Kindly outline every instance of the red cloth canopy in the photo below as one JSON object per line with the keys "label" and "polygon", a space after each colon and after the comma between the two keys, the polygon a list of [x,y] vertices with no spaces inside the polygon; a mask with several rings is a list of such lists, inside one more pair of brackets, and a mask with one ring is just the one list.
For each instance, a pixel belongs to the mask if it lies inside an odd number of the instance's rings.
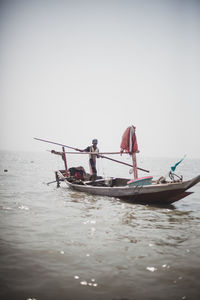
{"label": "red cloth canopy", "polygon": [[136,127],[132,125],[133,126],[128,127],[125,131],[122,137],[122,139],[120,147],[121,147],[121,151],[123,151],[131,153],[139,152],[138,149],[138,147],[136,135],[135,133]]}

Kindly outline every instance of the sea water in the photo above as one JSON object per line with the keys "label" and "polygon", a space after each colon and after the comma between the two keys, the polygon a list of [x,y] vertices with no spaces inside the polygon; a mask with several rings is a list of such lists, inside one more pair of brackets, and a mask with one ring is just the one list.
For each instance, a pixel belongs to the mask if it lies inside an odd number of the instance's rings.
{"label": "sea water", "polygon": [[[54,170],[63,168],[62,159],[49,153],[13,152],[1,152],[0,167],[0,299],[8,299],[25,300],[29,299],[46,300],[57,299],[61,300],[80,299],[130,300],[149,299],[185,299],[196,300],[200,299],[200,289],[199,285],[200,271],[200,183],[191,189],[194,193],[170,206],[160,207],[127,203],[115,198],[96,196],[71,191],[62,183],[61,188],[57,188],[55,183],[48,185],[46,183],[54,180]],[[161,176],[166,176],[173,164],[177,162],[176,158],[172,159],[154,158],[142,158],[138,155],[138,166],[152,171],[148,174],[139,171],[139,176],[152,175],[156,180]],[[98,172],[105,176],[123,176],[131,179],[129,167],[98,159]],[[200,174],[200,160],[187,158],[177,168],[177,173],[182,174],[185,180]],[[82,165],[88,170],[88,157],[83,155],[72,156],[68,155],[68,167]],[[130,163],[129,158],[125,158],[125,162]]]}

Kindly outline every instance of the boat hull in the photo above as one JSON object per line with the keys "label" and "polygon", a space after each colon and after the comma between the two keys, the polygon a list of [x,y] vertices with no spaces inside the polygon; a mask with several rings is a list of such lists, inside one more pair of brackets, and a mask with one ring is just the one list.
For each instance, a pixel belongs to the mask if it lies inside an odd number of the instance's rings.
{"label": "boat hull", "polygon": [[127,186],[117,187],[108,187],[96,186],[82,185],[71,183],[65,180],[68,186],[72,189],[76,191],[83,192],[95,195],[105,196],[112,197],[116,197],[129,202],[145,204],[170,204],[183,198],[192,193],[185,191],[200,181],[200,175],[190,180],[181,182],[160,184],[154,184],[146,186],[141,186],[131,187]]}

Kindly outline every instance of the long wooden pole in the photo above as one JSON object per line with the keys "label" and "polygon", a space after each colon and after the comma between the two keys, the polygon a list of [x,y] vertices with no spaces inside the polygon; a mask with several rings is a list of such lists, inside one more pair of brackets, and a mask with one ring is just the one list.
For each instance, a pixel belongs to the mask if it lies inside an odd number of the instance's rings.
{"label": "long wooden pole", "polygon": [[[38,138],[33,138],[36,140],[44,142],[49,143],[60,146],[67,148],[72,149],[76,151],[83,152],[81,149],[75,148],[67,145],[54,142],[51,141]],[[134,166],[130,164],[129,164],[113,159],[112,159],[108,157],[103,155],[99,155],[99,157],[101,157],[115,162],[125,165],[132,167]],[[142,171],[150,173],[148,172],[150,171],[141,168],[137,167],[137,169]]]}
{"label": "long wooden pole", "polygon": [[[99,157],[107,159],[115,162],[123,164],[128,166],[133,167],[131,164],[126,163],[110,158],[103,155],[99,155]],[[148,172],[149,172],[149,171],[148,170]]]}
{"label": "long wooden pole", "polygon": [[[77,152],[71,151],[73,152],[67,151],[64,152],[67,154],[76,154],[74,155],[87,154],[87,155],[90,154],[97,155],[97,152],[84,152],[86,151]],[[124,155],[129,154],[131,153],[126,152],[122,152],[122,153],[118,151],[119,152],[98,152],[99,155],[105,155],[103,154],[110,155],[114,155],[121,154],[119,155],[123,154]],[[51,152],[51,150],[47,150],[45,151]]]}
{"label": "long wooden pole", "polygon": [[136,154],[134,151],[132,154],[133,169],[134,175],[134,179],[137,179],[138,177],[138,173],[137,168],[138,170],[137,165]]}
{"label": "long wooden pole", "polygon": [[63,158],[65,166],[65,170],[67,173],[68,168],[67,167],[67,162],[65,150],[65,148],[63,145],[62,150],[63,154]]}
{"label": "long wooden pole", "polygon": [[[73,152],[65,151],[65,153],[70,154],[78,154],[76,155],[84,154],[88,154],[86,155],[91,154],[95,155],[98,153],[96,152],[84,152],[86,151],[80,152]],[[122,152],[124,153],[118,152],[100,152],[97,154],[101,155],[105,155],[103,154],[109,155],[124,154],[130,154],[127,152]]]}

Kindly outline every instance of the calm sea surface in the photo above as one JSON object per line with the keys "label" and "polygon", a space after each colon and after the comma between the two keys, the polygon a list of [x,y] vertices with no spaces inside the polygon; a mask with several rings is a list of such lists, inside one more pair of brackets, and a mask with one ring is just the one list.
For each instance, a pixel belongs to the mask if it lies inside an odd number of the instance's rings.
{"label": "calm sea surface", "polygon": [[[47,186],[47,182],[54,180],[54,169],[63,168],[61,158],[46,152],[42,153],[12,152],[1,152],[0,161],[0,299],[4,300],[11,299],[21,300],[34,299],[40,300],[101,299],[106,300],[179,299],[200,300],[200,184],[192,188],[193,194],[169,207],[161,207],[138,205],[123,202],[117,199],[90,195],[71,191],[64,185],[58,190],[54,184]],[[150,169],[155,179],[162,175],[166,175],[170,168],[179,159],[161,159],[141,158],[138,154],[138,165],[143,168]],[[99,159],[98,166],[100,175],[130,177],[128,167]],[[200,160],[194,160],[186,158],[177,169],[177,173],[183,175],[187,179],[200,174]],[[71,156],[69,158],[69,166],[77,166],[81,164],[88,170],[87,157],[82,155]],[[139,176],[145,176],[144,172]],[[127,157],[126,162],[130,162]]]}

